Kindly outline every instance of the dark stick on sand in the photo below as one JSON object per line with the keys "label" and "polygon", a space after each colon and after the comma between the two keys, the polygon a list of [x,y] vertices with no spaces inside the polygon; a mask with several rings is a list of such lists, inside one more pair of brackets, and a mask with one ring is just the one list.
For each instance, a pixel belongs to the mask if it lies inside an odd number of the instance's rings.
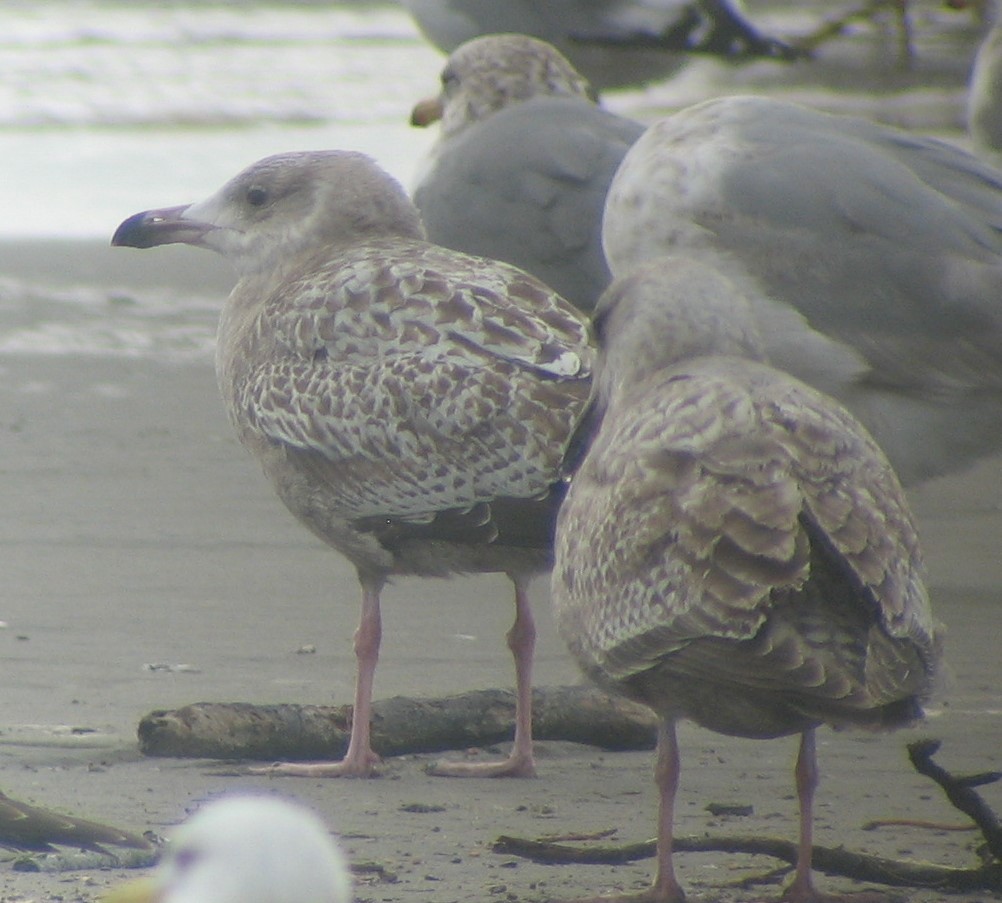
{"label": "dark stick on sand", "polygon": [[909,757],[916,771],[932,780],[942,788],[952,805],[971,818],[980,830],[990,853],[995,860],[1002,862],[1002,825],[997,815],[973,788],[996,782],[1002,778],[1002,772],[989,772],[963,776],[954,776],[932,761],[932,757],[940,748],[941,740],[927,739],[914,742],[908,745]]}
{"label": "dark stick on sand", "polygon": [[[909,757],[918,772],[932,779],[943,788],[953,805],[975,820],[985,838],[994,860],[976,868],[956,868],[922,862],[889,859],[839,848],[813,847],[813,865],[824,873],[888,886],[932,888],[951,893],[985,890],[1002,891],[1002,862],[998,845],[1002,836],[998,818],[972,788],[998,780],[1002,774],[992,773],[955,777],[930,761],[941,741],[925,740],[908,745]],[[493,846],[494,852],[519,856],[543,864],[598,864],[613,865],[656,856],[655,840],[619,846],[578,847],[538,840],[500,836]],[[673,839],[674,848],[680,852],[716,852],[771,856],[792,864],[796,861],[796,845],[786,840],[764,837],[715,836],[711,837],[678,837]]]}

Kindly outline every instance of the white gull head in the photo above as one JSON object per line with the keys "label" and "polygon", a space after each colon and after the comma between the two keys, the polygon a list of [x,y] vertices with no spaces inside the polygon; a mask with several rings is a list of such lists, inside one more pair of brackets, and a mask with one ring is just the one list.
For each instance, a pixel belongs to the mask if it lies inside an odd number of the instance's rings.
{"label": "white gull head", "polygon": [[243,795],[227,797],[208,803],[174,832],[167,850],[152,877],[123,885],[109,894],[104,903],[351,903],[351,883],[346,862],[323,822],[306,807],[275,797]]}

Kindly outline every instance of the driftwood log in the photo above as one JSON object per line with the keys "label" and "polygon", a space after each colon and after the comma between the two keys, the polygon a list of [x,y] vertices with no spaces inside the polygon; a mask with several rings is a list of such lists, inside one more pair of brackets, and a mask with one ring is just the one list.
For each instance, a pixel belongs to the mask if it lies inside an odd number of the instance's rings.
{"label": "driftwood log", "polygon": [[[141,719],[138,730],[140,751],[147,756],[267,760],[304,760],[342,757],[347,747],[353,706],[330,707],[286,704],[260,706],[243,703],[198,703],[175,710],[154,712]],[[383,756],[423,753],[487,746],[511,739],[514,727],[514,693],[503,690],[482,690],[439,699],[397,697],[375,702],[372,723],[372,746]],[[536,739],[573,741],[612,750],[649,749],[655,745],[656,720],[648,709],[586,686],[539,688],[534,692],[533,729]]]}
{"label": "driftwood log", "polygon": [[[983,865],[969,868],[948,867],[931,863],[889,859],[839,848],[813,847],[813,866],[823,873],[891,886],[935,889],[945,893],[960,893],[974,891],[1002,891],[1002,860],[999,845],[1001,839],[999,818],[972,788],[1001,779],[1002,773],[992,772],[968,776],[954,776],[931,760],[940,746],[939,740],[923,740],[908,745],[909,758],[916,770],[936,782],[955,806],[970,817],[983,834],[990,857]],[[614,865],[656,856],[656,840],[617,846],[576,846],[548,841],[501,836],[494,842],[493,851],[551,864],[595,864]],[[786,840],[763,837],[705,836],[673,838],[673,850],[685,852],[720,852],[770,856],[794,865],[797,855],[796,845]]]}

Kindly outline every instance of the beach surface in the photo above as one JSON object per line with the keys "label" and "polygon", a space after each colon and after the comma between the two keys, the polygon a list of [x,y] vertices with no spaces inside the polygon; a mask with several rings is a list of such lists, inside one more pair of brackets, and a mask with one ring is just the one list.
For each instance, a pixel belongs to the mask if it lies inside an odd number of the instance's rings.
{"label": "beach surface", "polygon": [[[136,747],[136,724],[148,712],[200,701],[338,704],[351,702],[359,590],[352,567],[295,523],[234,439],[216,391],[210,349],[214,308],[233,280],[220,261],[191,249],[111,250],[104,241],[9,240],[0,244],[0,276],[47,298],[69,288],[90,290],[89,322],[139,329],[144,323],[133,293],[160,289],[170,297],[204,297],[182,319],[185,354],[134,353],[135,342],[103,353],[37,350],[31,341],[46,324],[18,330],[6,322],[0,364],[0,491],[5,515],[0,524],[0,673],[4,702],[0,731],[0,790],[19,800],[159,836],[217,794],[253,791],[293,796],[315,809],[338,834],[351,861],[361,867],[355,897],[368,901],[540,901],[644,887],[653,872],[651,860],[616,866],[543,866],[492,851],[496,837],[607,833],[604,845],[652,838],[656,811],[651,752],[614,753],[567,743],[539,743],[536,780],[458,780],[429,777],[424,770],[434,755],[388,759],[374,781],[256,777],[214,761],[143,758]],[[924,540],[936,613],[947,626],[948,675],[925,725],[889,736],[820,732],[816,843],[963,868],[977,865],[977,832],[945,830],[966,821],[908,762],[905,745],[920,736],[943,740],[937,761],[955,775],[998,769],[1002,736],[998,643],[1002,624],[1002,460],[991,460],[966,473],[931,482],[911,493]],[[502,638],[513,617],[510,584],[498,575],[444,581],[401,579],[384,593],[384,638],[375,695],[438,696],[512,684],[512,666]],[[678,833],[796,838],[795,740],[737,741],[684,724]],[[678,870],[692,900],[749,901],[778,896],[776,888],[738,884],[775,866],[772,859],[717,853],[679,854]],[[90,901],[135,872],[112,868],[26,874],[0,862],[0,901]],[[866,96],[933,130],[957,134],[963,63],[936,68],[929,89]],[[571,684],[580,678],[551,625],[545,580],[535,585],[539,628],[536,680],[539,685]],[[773,86],[772,69],[757,66],[715,74],[719,87]],[[647,102],[669,106],[698,82],[683,76],[669,92],[651,89]],[[933,829],[899,825],[863,830],[878,819],[912,819],[941,825]],[[948,898],[941,892],[904,890],[899,897],[924,903]],[[751,807],[749,815],[712,815],[709,803]],[[1002,812],[1002,786],[980,789],[994,810]],[[854,890],[851,880],[819,877],[824,889]],[[969,903],[994,897],[989,891],[948,897]],[[815,86],[812,99],[845,98]]]}
{"label": "beach surface", "polygon": [[[0,742],[0,788],[13,797],[131,829],[164,834],[198,804],[217,794],[251,790],[295,796],[316,809],[340,835],[351,860],[382,869],[359,879],[358,898],[366,900],[536,900],[644,885],[651,862],[616,867],[535,865],[490,851],[494,838],[616,830],[604,843],[635,842],[652,836],[656,806],[649,752],[615,753],[564,743],[540,743],[537,780],[454,780],[430,777],[422,771],[432,755],[388,760],[381,778],[367,781],[251,777],[212,761],[141,758],[134,730],[149,711],[199,701],[343,703],[351,700],[358,591],[353,571],[292,521],[229,433],[208,364],[182,366],[82,358],[21,356],[5,365],[0,404],[5,453],[0,478],[6,513],[0,535],[5,589],[0,640],[5,706]],[[882,818],[964,823],[936,787],[910,769],[904,744],[922,735],[944,740],[938,762],[958,775],[998,768],[1001,711],[998,703],[999,561],[994,549],[1002,518],[983,488],[1000,484],[995,462],[975,473],[939,482],[916,493],[937,613],[948,624],[949,680],[926,725],[890,736],[821,733],[817,843],[956,866],[975,865],[975,833],[896,827],[863,832],[864,823]],[[509,586],[500,576],[442,581],[402,580],[385,592],[384,641],[376,694],[434,696],[511,684],[511,666],[502,638],[512,616]],[[739,741],[684,726],[680,832],[795,837],[794,740]],[[2,899],[91,900],[126,876],[121,870],[26,874],[0,868]],[[727,889],[731,881],[772,867],[772,860],[720,854],[682,854],[680,872],[694,899],[753,900],[763,891]],[[538,681],[542,685],[572,683],[578,678],[550,624],[540,581]],[[749,817],[715,817],[704,808],[711,802],[752,806]],[[1002,808],[998,786],[983,789],[996,809]],[[936,900],[940,894],[908,892],[908,900]]]}

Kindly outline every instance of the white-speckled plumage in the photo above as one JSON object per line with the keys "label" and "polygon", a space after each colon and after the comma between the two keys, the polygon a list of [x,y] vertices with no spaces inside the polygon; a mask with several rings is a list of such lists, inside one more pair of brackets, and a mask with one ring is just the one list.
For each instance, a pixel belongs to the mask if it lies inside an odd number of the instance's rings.
{"label": "white-speckled plumage", "polygon": [[356,564],[363,587],[363,622],[369,619],[378,649],[378,595],[388,575],[499,571],[512,575],[520,600],[528,577],[549,567],[552,518],[560,496],[559,469],[566,438],[588,395],[592,355],[587,324],[573,308],[543,284],[511,266],[442,249],[425,241],[417,214],[401,187],[363,155],[334,151],[279,155],[252,165],[202,204],[136,215],[121,226],[114,243],[142,246],[180,240],[217,250],[232,261],[241,277],[223,308],[217,344],[217,376],[229,414],[242,441],[260,461],[283,501],[306,526]]}
{"label": "white-speckled plumage", "polygon": [[[930,609],[917,533],[903,491],[886,458],[863,427],[839,403],[765,363],[766,347],[744,287],[702,260],[679,256],[653,261],[613,284],[595,312],[600,345],[590,443],[558,517],[552,592],[556,621],[576,660],[595,681],[652,707],[666,722],[665,750],[673,746],[673,721],[684,717],[724,734],[761,738],[811,732],[820,724],[882,728],[911,723],[930,692],[941,643]],[[658,900],[680,899],[669,858],[662,858]],[[798,894],[809,884],[809,860],[799,876]]]}
{"label": "white-speckled plumage", "polygon": [[574,98],[593,103],[594,97],[588,82],[557,49],[545,42],[522,34],[494,34],[468,41],[452,51],[441,73],[442,88],[438,101],[442,104],[441,129],[443,137],[452,137],[504,108],[539,96]]}
{"label": "white-speckled plumage", "polygon": [[533,273],[581,309],[590,310],[610,279],[601,246],[601,217],[609,182],[626,151],[643,130],[642,126],[601,109],[593,102],[587,82],[553,46],[521,34],[500,34],[475,39],[454,50],[442,71],[440,96],[417,104],[411,121],[425,126],[441,116],[441,133],[416,184],[414,196],[431,240],[452,248],[507,261]]}
{"label": "white-speckled plumage", "polygon": [[831,115],[765,97],[728,97],[700,104],[655,123],[627,154],[610,187],[604,221],[604,246],[613,275],[623,276],[640,263],[667,253],[707,250],[723,255],[723,264],[741,280],[755,279],[765,303],[754,302],[757,310],[785,308],[790,316],[781,328],[762,328],[771,363],[838,397],[872,432],[906,484],[960,468],[1002,446],[1002,174],[955,146],[862,120]]}

